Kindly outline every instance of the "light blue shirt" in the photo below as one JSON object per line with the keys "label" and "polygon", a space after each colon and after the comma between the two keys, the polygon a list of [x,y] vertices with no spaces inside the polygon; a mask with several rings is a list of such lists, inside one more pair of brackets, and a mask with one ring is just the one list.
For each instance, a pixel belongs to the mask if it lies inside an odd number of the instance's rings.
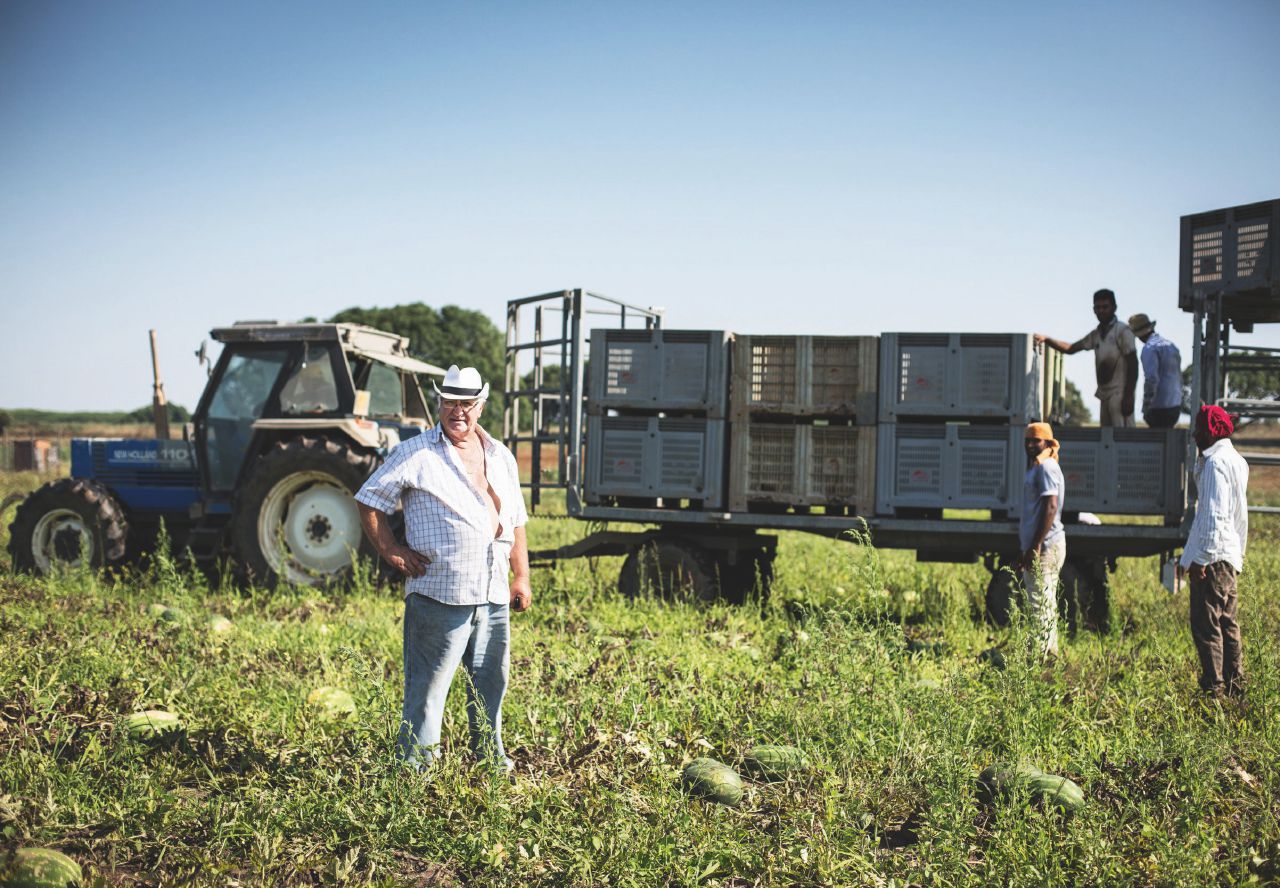
{"label": "light blue shirt", "polygon": [[1057,459],[1047,458],[1028,469],[1025,479],[1019,528],[1020,544],[1023,551],[1029,549],[1035,538],[1047,507],[1046,496],[1057,495],[1057,511],[1050,529],[1041,545],[1047,545],[1056,541],[1064,535],[1064,529],[1061,519],[1065,498],[1065,480]]}
{"label": "light blue shirt", "polygon": [[1176,345],[1153,331],[1143,347],[1141,357],[1144,379],[1143,411],[1176,407],[1182,405],[1182,382],[1180,353]]}

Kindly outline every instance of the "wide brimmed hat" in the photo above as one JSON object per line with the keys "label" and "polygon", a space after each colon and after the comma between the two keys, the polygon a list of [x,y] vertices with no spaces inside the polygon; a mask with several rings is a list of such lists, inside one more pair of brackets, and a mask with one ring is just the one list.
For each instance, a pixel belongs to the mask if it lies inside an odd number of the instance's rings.
{"label": "wide brimmed hat", "polygon": [[474,367],[460,368],[455,364],[449,366],[443,381],[443,385],[436,385],[434,378],[432,384],[439,397],[458,400],[487,400],[489,392],[489,384],[483,382],[478,370]]}
{"label": "wide brimmed hat", "polygon": [[1155,321],[1151,319],[1144,313],[1138,313],[1129,317],[1128,321],[1128,325],[1135,334],[1143,331],[1147,329],[1154,329]]}

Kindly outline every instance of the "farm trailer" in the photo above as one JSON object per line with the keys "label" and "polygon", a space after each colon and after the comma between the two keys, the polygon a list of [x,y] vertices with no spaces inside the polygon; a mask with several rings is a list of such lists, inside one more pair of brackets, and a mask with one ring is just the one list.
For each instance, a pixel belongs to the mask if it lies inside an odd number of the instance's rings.
{"label": "farm trailer", "polygon": [[[599,554],[625,557],[618,585],[629,596],[647,586],[662,595],[683,587],[695,597],[741,600],[751,587],[769,585],[779,529],[867,540],[880,548],[914,550],[921,561],[982,562],[992,572],[987,604],[998,620],[1009,610],[1010,565],[1018,555],[1017,507],[1024,462],[1020,426],[1031,419],[1056,419],[1063,395],[1060,356],[1035,352],[1028,336],[977,334],[887,334],[877,337],[734,336],[726,332],[663,329],[662,313],[582,290],[566,290],[513,300],[508,304],[505,439],[514,452],[529,451],[531,508],[537,513],[547,489],[563,489],[567,516],[585,522],[636,525],[635,530],[595,529],[573,545],[530,553],[535,566]],[[1193,444],[1185,430],[1062,429],[1069,563],[1063,577],[1085,601],[1105,593],[1106,571],[1120,557],[1160,557],[1166,583],[1194,515]],[[1226,399],[1228,373],[1240,369],[1280,369],[1280,351],[1235,347],[1229,333],[1280,320],[1275,234],[1278,201],[1183,218],[1181,306],[1194,322],[1192,413],[1203,403],[1217,403],[1250,416],[1278,416],[1280,404]],[[1080,523],[1084,511],[1151,516],[1139,522]],[[591,313],[614,318],[617,327],[593,330],[588,362],[586,320]],[[990,519],[943,517],[950,509],[990,511]],[[1280,464],[1279,458],[1261,452],[1245,454],[1254,465]],[[912,490],[917,474],[930,482]]]}
{"label": "farm trailer", "polygon": [[[1021,424],[1054,411],[1061,363],[1030,352],[1029,337],[945,334],[929,340],[910,333],[872,337],[733,337],[719,331],[663,330],[661,314],[581,290],[567,290],[509,302],[506,441],[518,453],[529,452],[531,505],[536,513],[548,489],[563,489],[568,517],[588,522],[637,525],[637,530],[596,529],[574,544],[530,554],[535,565],[583,556],[625,556],[618,587],[631,596],[647,585],[664,595],[681,586],[695,596],[740,600],[754,585],[768,586],[778,538],[767,531],[796,530],[832,537],[850,536],[851,530],[878,547],[914,550],[922,561],[983,562],[992,572],[995,610],[1007,593],[1001,568],[1017,557],[1017,495],[1022,471]],[[1138,446],[1155,459],[1153,498],[1140,509],[1161,515],[1163,524],[1070,525],[1069,544],[1080,583],[1102,582],[1088,563],[1125,556],[1170,556],[1183,538],[1185,432],[1140,432]],[[958,363],[1004,380],[986,399],[972,397],[983,381],[955,387],[956,398],[911,393],[912,380],[899,384],[893,400],[876,381],[901,376],[885,369],[886,341],[895,367],[908,345],[916,365],[931,365],[934,378],[954,381]],[[588,364],[583,317],[602,306],[619,321],[616,329],[594,330]],[[990,511],[988,520],[943,518],[950,508]],[[1114,477],[1115,460],[1099,459],[1091,486]],[[843,350],[855,365],[823,366],[822,351]],[[1093,450],[1115,452],[1110,430],[1094,430]],[[843,378],[846,397],[830,397],[830,379]],[[879,422],[890,399],[898,421]],[[784,378],[789,394],[779,397],[774,377]],[[531,357],[532,371],[520,373],[521,356]],[[913,474],[928,474],[927,483],[911,484]],[[520,336],[531,315],[533,336]]]}

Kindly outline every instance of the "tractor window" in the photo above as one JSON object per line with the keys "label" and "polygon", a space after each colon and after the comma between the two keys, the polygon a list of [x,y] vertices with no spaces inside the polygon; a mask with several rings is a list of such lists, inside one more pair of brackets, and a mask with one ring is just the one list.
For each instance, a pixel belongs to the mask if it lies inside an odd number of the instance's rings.
{"label": "tractor window", "polygon": [[402,391],[399,371],[389,366],[373,362],[370,367],[365,387],[371,393],[369,412],[369,416],[399,416],[402,411]]}
{"label": "tractor window", "polygon": [[339,409],[339,399],[332,362],[326,350],[322,349],[316,354],[308,346],[308,353],[281,389],[280,398],[280,409],[282,414],[291,416],[332,413]]}
{"label": "tractor window", "polygon": [[207,429],[208,466],[211,485],[214,490],[226,490],[233,487],[252,436],[252,424],[260,415],[287,357],[285,350],[246,351],[232,356],[223,372],[209,407]]}

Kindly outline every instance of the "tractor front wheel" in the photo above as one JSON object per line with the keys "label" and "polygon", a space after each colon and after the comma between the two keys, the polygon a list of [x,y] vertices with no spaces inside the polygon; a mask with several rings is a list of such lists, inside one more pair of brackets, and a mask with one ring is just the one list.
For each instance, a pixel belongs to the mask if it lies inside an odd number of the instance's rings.
{"label": "tractor front wheel", "polygon": [[10,527],[9,550],[16,570],[45,575],[52,573],[56,565],[79,566],[85,562],[95,569],[120,560],[125,556],[128,526],[123,510],[107,488],[95,481],[68,478],[49,483],[28,496],[19,506]]}
{"label": "tractor front wheel", "polygon": [[278,443],[259,458],[237,496],[233,509],[231,544],[237,563],[250,579],[270,585],[281,579],[298,585],[325,586],[347,580],[355,555],[377,556],[362,534],[358,509],[353,498],[374,467],[377,458],[326,438],[300,438]]}

